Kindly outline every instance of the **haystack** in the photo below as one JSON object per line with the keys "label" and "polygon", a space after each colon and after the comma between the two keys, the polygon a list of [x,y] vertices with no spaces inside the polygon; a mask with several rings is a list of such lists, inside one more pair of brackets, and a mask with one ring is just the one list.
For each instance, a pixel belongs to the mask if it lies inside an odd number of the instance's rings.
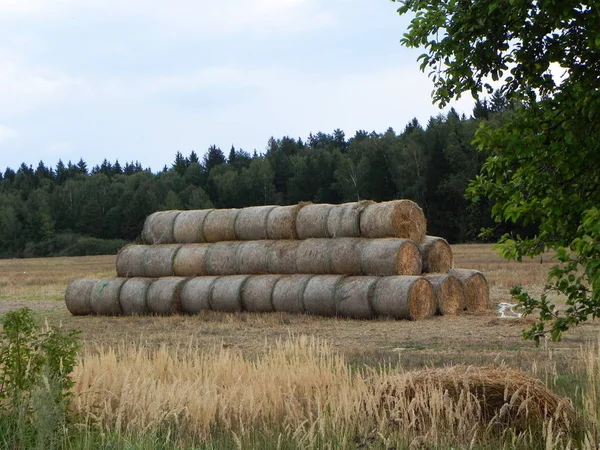
{"label": "haystack", "polygon": [[255,276],[250,276],[243,287],[242,294],[242,307],[244,311],[262,313],[275,311],[274,310],[272,297],[275,285],[281,277],[280,275],[257,275]]}
{"label": "haystack", "polygon": [[361,250],[360,259],[361,268],[364,275],[388,276],[399,275],[420,275],[422,272],[422,259],[420,251],[418,247],[413,241],[406,239],[377,239],[365,240],[364,246]]}
{"label": "haystack", "polygon": [[359,276],[347,277],[339,281],[335,292],[336,314],[340,316],[362,319],[370,319],[374,317],[373,311],[371,306],[373,299],[376,285],[379,280],[379,277]]}
{"label": "haystack", "polygon": [[249,277],[248,275],[239,275],[237,276],[218,277],[212,285],[210,300],[211,309],[215,311],[230,312],[237,312],[242,310],[242,291],[245,283]]}
{"label": "haystack", "polygon": [[204,276],[189,279],[187,283],[183,286],[180,297],[181,301],[181,306],[182,312],[190,314],[197,314],[203,311],[211,309],[211,298],[212,286],[218,277]]}
{"label": "haystack", "polygon": [[235,242],[218,242],[210,245],[205,257],[205,273],[209,275],[234,275],[238,274],[238,260],[237,253],[242,243],[233,241]]}
{"label": "haystack", "polygon": [[296,221],[299,211],[305,206],[310,204],[310,202],[304,202],[297,205],[283,206],[278,206],[271,210],[267,218],[267,235],[269,240],[291,240],[299,238],[296,231]]}
{"label": "haystack", "polygon": [[281,240],[275,241],[268,247],[268,272],[271,274],[293,274],[297,273],[297,252],[301,242],[292,240]]}
{"label": "haystack", "polygon": [[327,238],[331,237],[328,232],[328,214],[337,206],[330,204],[310,204],[303,207],[298,213],[296,220],[296,230],[298,239],[319,238]]}
{"label": "haystack", "polygon": [[489,288],[487,280],[481,272],[475,270],[463,269],[453,269],[448,273],[452,276],[458,279],[462,284],[464,289],[465,303],[465,310],[471,312],[481,312],[486,310],[489,306]]}
{"label": "haystack", "polygon": [[437,313],[441,315],[457,315],[465,309],[465,299],[464,290],[461,282],[456,277],[446,274],[429,274],[424,277],[431,283],[434,290]]}
{"label": "haystack", "polygon": [[331,274],[340,274],[359,275],[363,273],[361,265],[361,253],[365,245],[365,239],[345,238],[337,238],[330,241],[329,250],[332,256],[330,260]]}
{"label": "haystack", "polygon": [[164,277],[153,282],[148,289],[147,294],[147,306],[151,313],[159,315],[167,315],[178,314],[182,312],[180,295],[182,288],[188,279],[181,277]]}
{"label": "haystack", "polygon": [[145,277],[144,262],[144,258],[145,252],[151,247],[143,245],[133,245],[129,244],[120,249],[117,255],[116,266],[117,277]]}
{"label": "haystack", "polygon": [[331,239],[308,239],[301,242],[296,253],[296,267],[297,273],[306,274],[327,274],[331,273],[331,261],[334,257],[330,249]]}
{"label": "haystack", "polygon": [[97,315],[104,315],[108,316],[117,315],[121,315],[122,311],[119,300],[121,288],[127,279],[125,278],[111,278],[113,279],[99,280],[94,284],[91,293],[90,300],[90,304],[92,312]]}
{"label": "haystack", "polygon": [[236,239],[241,240],[261,240],[268,239],[267,225],[269,214],[277,207],[272,205],[270,206],[263,206],[251,207],[240,209],[235,221],[234,228]]}
{"label": "haystack", "polygon": [[175,219],[173,227],[173,234],[174,242],[179,243],[201,243],[206,241],[203,234],[204,221],[212,209],[207,209],[205,210],[200,210],[182,211]]}
{"label": "haystack", "polygon": [[125,282],[121,288],[119,299],[122,312],[125,315],[146,315],[150,313],[147,303],[147,291],[154,280],[149,278],[130,278]]}
{"label": "haystack", "polygon": [[79,279],[77,280],[73,280],[67,287],[65,295],[66,306],[72,315],[88,315],[92,313],[91,304],[90,302],[92,290],[98,281],[97,279]]}
{"label": "haystack", "polygon": [[446,273],[453,268],[453,259],[451,247],[446,240],[440,237],[430,236],[425,236],[419,245],[423,258],[423,272],[430,273]]}
{"label": "haystack", "polygon": [[377,238],[394,237],[410,239],[416,242],[420,242],[424,236],[426,231],[426,221],[422,209],[415,203],[409,200],[395,200],[397,201],[369,204],[360,215],[360,224],[361,236],[369,238]]}
{"label": "haystack", "polygon": [[240,211],[239,209],[216,209],[209,212],[204,220],[202,232],[204,240],[209,243],[225,241],[232,241],[236,240],[235,227],[236,218]]}
{"label": "haystack", "polygon": [[379,279],[376,286],[372,304],[374,312],[379,316],[386,316],[398,319],[413,320],[418,320],[432,317],[435,312],[435,300],[433,288],[428,280],[422,277],[408,276],[397,276],[393,277],[386,277]]}
{"label": "haystack", "polygon": [[142,259],[144,268],[144,277],[156,278],[174,276],[174,261],[177,253],[183,245],[181,244],[165,244],[163,245],[153,245],[148,247],[144,254]]}
{"label": "haystack", "polygon": [[173,263],[173,275],[184,277],[194,277],[201,276],[206,274],[206,256],[212,244],[187,244],[182,246],[176,254]]}
{"label": "haystack", "polygon": [[342,275],[314,275],[308,282],[304,291],[303,298],[303,303],[306,313],[315,315],[326,316],[336,316],[336,291],[340,281],[346,276]]}
{"label": "haystack", "polygon": [[304,313],[305,311],[303,300],[304,292],[308,283],[312,276],[313,275],[290,275],[285,277],[280,278],[275,285],[272,296],[272,301],[274,309],[278,312],[299,313]]}
{"label": "haystack", "polygon": [[275,241],[262,240],[264,241],[253,241],[241,242],[237,254],[237,269],[240,274],[257,274],[257,275],[270,273],[269,267],[270,255],[270,249],[274,242]]}
{"label": "haystack", "polygon": [[142,238],[145,243],[150,245],[157,244],[166,244],[175,242],[173,233],[175,220],[181,211],[160,211],[152,214],[146,218],[142,233]]}
{"label": "haystack", "polygon": [[373,201],[360,201],[358,202],[348,203],[337,205],[330,210],[327,220],[327,235],[332,238],[351,237],[361,237],[360,218],[363,211],[370,205],[375,204]]}

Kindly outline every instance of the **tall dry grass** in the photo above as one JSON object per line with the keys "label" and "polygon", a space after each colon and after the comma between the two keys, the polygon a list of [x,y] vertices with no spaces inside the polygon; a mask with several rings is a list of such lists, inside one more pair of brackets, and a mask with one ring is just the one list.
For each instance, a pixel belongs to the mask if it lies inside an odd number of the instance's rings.
{"label": "tall dry grass", "polygon": [[[85,423],[93,423],[110,432],[132,434],[176,428],[181,434],[208,441],[215,432],[229,433],[240,441],[258,430],[273,430],[303,448],[314,448],[334,436],[339,447],[355,448],[359,442],[378,436],[397,445],[444,448],[445,446],[499,448],[570,448],[574,446],[573,426],[575,422],[569,403],[556,398],[559,406],[556,411],[538,410],[539,423],[521,419],[542,396],[554,396],[538,381],[516,390],[510,387],[510,378],[520,377],[506,368],[493,368],[486,373],[489,378],[495,369],[507,379],[503,389],[492,391],[492,384],[480,384],[484,390],[471,389],[461,379],[460,371],[444,371],[444,377],[454,377],[449,384],[433,376],[424,381],[422,373],[404,373],[400,367],[387,366],[377,369],[353,368],[327,343],[314,338],[301,336],[273,344],[260,356],[251,359],[243,356],[241,352],[225,348],[203,349],[191,343],[186,348],[161,347],[150,351],[142,345],[125,344],[118,348],[100,348],[95,351],[88,350],[73,373],[75,384],[72,408]],[[595,421],[589,421],[585,437],[586,448],[597,448],[598,389],[587,400],[586,411],[596,411]],[[589,352],[587,362],[593,373],[590,383],[600,378],[600,355]],[[502,397],[503,406],[490,415],[491,394]]]}

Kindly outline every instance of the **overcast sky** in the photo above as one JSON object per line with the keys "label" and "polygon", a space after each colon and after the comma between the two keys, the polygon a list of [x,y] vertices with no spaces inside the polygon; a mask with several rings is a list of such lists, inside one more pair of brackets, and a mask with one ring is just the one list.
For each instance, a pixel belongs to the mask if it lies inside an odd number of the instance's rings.
{"label": "overcast sky", "polygon": [[[310,132],[344,130],[349,138],[358,129],[383,132],[390,126],[399,132],[415,116],[423,123],[441,111],[431,103],[431,81],[418,70],[418,51],[405,49],[398,43],[409,21],[396,15],[398,5],[386,0],[124,0],[0,0],[0,169],[17,167],[23,162],[35,168],[40,160],[53,167],[59,159],[76,162],[82,157],[90,168],[103,160],[137,161],[156,171],[172,163],[177,150],[187,156],[193,149],[201,156],[212,143],[227,153],[232,144],[245,150],[263,152],[270,136],[307,137]],[[460,113],[470,114],[473,101],[465,97],[454,105]]]}

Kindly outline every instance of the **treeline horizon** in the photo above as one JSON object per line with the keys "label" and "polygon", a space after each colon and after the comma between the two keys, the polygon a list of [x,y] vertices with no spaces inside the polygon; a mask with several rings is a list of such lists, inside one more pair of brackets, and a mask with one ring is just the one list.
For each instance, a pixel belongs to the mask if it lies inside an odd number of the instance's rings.
{"label": "treeline horizon", "polygon": [[399,134],[390,127],[384,133],[360,131],[348,139],[340,128],[330,134],[322,132],[312,134],[305,140],[286,137],[269,139],[265,152],[251,154],[233,146],[227,153],[212,145],[201,158],[193,150],[187,157],[178,151],[171,166],[154,173],[139,162],[115,163],[106,160],[90,169],[82,158],[77,164],[59,162],[55,168],[48,167],[41,161],[36,169],[23,163],[17,170],[7,168],[0,176],[0,257],[66,256],[115,253],[121,246],[139,239],[145,218],[154,211],[179,209],[232,208],[270,204],[286,205],[306,201],[317,203],[339,203],[363,200],[385,201],[400,198],[412,199],[424,210],[428,223],[428,234],[445,237],[451,243],[478,242],[481,229],[492,227],[491,239],[507,230],[507,225],[493,223],[490,217],[490,205],[486,203],[473,204],[463,197],[469,181],[477,175],[485,158],[471,144],[479,123],[484,120],[501,122],[507,107],[501,96],[495,94],[489,102],[477,102],[471,117],[459,116],[453,108],[445,115],[432,116],[424,127],[414,118]]}

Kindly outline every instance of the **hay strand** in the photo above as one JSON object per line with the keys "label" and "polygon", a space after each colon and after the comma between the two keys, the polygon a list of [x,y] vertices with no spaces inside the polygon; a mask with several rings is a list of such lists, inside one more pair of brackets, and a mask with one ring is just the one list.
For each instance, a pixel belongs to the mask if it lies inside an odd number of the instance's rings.
{"label": "hay strand", "polygon": [[397,319],[416,320],[428,318],[432,317],[435,312],[435,300],[433,288],[428,280],[422,277],[408,276],[383,277],[377,282],[373,302],[373,307],[377,315],[391,317]]}
{"label": "hay strand", "polygon": [[430,236],[425,236],[419,245],[423,258],[423,272],[428,273],[447,273],[453,268],[453,260],[452,249],[446,240],[440,237]]}
{"label": "hay strand", "polygon": [[331,273],[331,266],[332,254],[330,248],[332,240],[330,239],[308,239],[301,242],[297,250],[296,257],[296,272],[302,274],[327,274]]}
{"label": "hay strand", "polygon": [[340,281],[337,286],[335,298],[336,306],[336,314],[340,316],[361,319],[368,319],[373,318],[374,314],[371,306],[376,285],[379,278],[366,276],[355,276],[345,278]]}
{"label": "hay strand", "polygon": [[91,292],[90,300],[90,304],[92,312],[97,315],[104,315],[109,316],[122,314],[119,298],[121,288],[127,279],[125,278],[113,278],[111,279],[99,280],[94,285]]}
{"label": "hay strand", "polygon": [[296,228],[296,221],[298,213],[302,208],[311,203],[303,202],[297,205],[283,206],[278,206],[271,210],[267,218],[267,237],[271,240],[291,240],[298,239]]}
{"label": "hay strand", "polygon": [[119,299],[122,312],[125,315],[146,315],[150,313],[150,311],[147,305],[147,291],[154,280],[147,278],[129,278],[123,285],[120,292]]}
{"label": "hay strand", "polygon": [[170,315],[182,313],[181,302],[181,290],[188,279],[180,277],[165,277],[154,281],[149,287],[147,293],[147,306],[151,313],[159,315]]}
{"label": "hay strand", "polygon": [[274,309],[278,312],[299,313],[304,313],[305,311],[303,300],[304,291],[312,275],[289,275],[278,280],[273,290],[272,301]]}
{"label": "hay strand", "polygon": [[235,312],[242,311],[242,291],[245,283],[249,277],[248,275],[239,275],[235,276],[218,277],[213,283],[211,291],[210,304],[212,310],[226,312]]}
{"label": "hay strand", "polygon": [[461,313],[465,307],[465,299],[464,290],[460,281],[455,277],[445,274],[432,274],[425,277],[431,283],[434,290],[436,308],[439,315],[455,315]]}
{"label": "hay strand", "polygon": [[314,275],[308,282],[305,289],[303,297],[303,303],[306,313],[315,315],[328,316],[336,316],[336,290],[339,283],[344,277],[344,275]]}
{"label": "hay strand", "polygon": [[296,220],[296,230],[298,239],[319,238],[327,238],[331,237],[328,232],[327,224],[329,212],[337,206],[329,204],[310,204],[305,206],[298,212]]}
{"label": "hay strand", "polygon": [[210,243],[226,241],[236,241],[235,226],[236,218],[240,211],[239,209],[215,209],[208,213],[204,221],[202,230],[203,236],[205,241]]}
{"label": "hay strand", "polygon": [[145,221],[142,233],[142,239],[145,244],[153,245],[154,244],[168,244],[175,243],[173,233],[175,220],[181,211],[159,211],[148,216]]}
{"label": "hay strand", "polygon": [[397,239],[389,238],[387,239],[373,239],[365,241],[360,256],[361,271],[365,275],[385,276],[404,275],[413,276],[420,275],[422,270],[422,259],[420,251],[418,247],[413,241],[406,239]]}
{"label": "hay strand", "polygon": [[182,211],[175,219],[173,227],[173,234],[174,242],[179,243],[200,243],[205,242],[203,231],[204,220],[213,209],[208,209],[206,210],[200,210]]}
{"label": "hay strand", "polygon": [[91,302],[91,295],[93,287],[99,281],[96,279],[77,279],[69,283],[65,293],[65,300],[67,308],[72,315],[88,315],[92,313]]}
{"label": "hay strand", "polygon": [[489,308],[489,288],[487,280],[482,272],[474,270],[464,269],[453,269],[448,273],[460,281],[464,289],[465,305],[465,310],[471,312],[482,312]]}
{"label": "hay strand", "polygon": [[206,276],[202,277],[191,278],[183,287],[181,293],[181,311],[190,314],[197,314],[203,311],[211,309],[210,302],[210,298],[213,284],[217,279],[217,277]]}
{"label": "hay strand", "polygon": [[376,203],[372,201],[359,201],[359,202],[340,204],[332,208],[327,217],[327,235],[332,238],[351,237],[361,237],[360,222],[360,216],[367,206]]}
{"label": "hay strand", "polygon": [[258,275],[249,277],[244,286],[242,292],[242,307],[244,311],[247,311],[261,313],[274,311],[272,298],[275,285],[281,277],[280,275]]}
{"label": "hay strand", "polygon": [[144,255],[149,246],[141,245],[134,245],[130,244],[120,249],[117,255],[116,265],[117,277],[145,277],[144,266]]}
{"label": "hay strand", "polygon": [[148,246],[143,257],[144,277],[155,278],[174,276],[174,261],[177,253],[182,246],[182,244],[165,244],[163,245],[156,245]]}
{"label": "hay strand", "polygon": [[276,206],[271,205],[269,206],[263,206],[251,207],[240,209],[235,221],[235,234],[237,240],[261,240],[268,239],[268,229],[267,231],[268,218],[272,210],[276,208]]}
{"label": "hay strand", "polygon": [[366,207],[360,216],[360,224],[361,236],[369,238],[377,238],[394,237],[410,239],[416,242],[420,242],[425,234],[426,230],[426,221],[422,209],[415,203],[409,200],[396,200],[394,201],[371,204]]}
{"label": "hay strand", "polygon": [[173,265],[173,275],[184,277],[194,277],[201,276],[206,274],[205,268],[206,256],[211,244],[185,244],[187,245],[182,245],[175,255]]}
{"label": "hay strand", "polygon": [[238,274],[237,253],[242,243],[233,241],[235,242],[218,242],[210,245],[205,256],[205,273],[208,275],[234,275]]}

